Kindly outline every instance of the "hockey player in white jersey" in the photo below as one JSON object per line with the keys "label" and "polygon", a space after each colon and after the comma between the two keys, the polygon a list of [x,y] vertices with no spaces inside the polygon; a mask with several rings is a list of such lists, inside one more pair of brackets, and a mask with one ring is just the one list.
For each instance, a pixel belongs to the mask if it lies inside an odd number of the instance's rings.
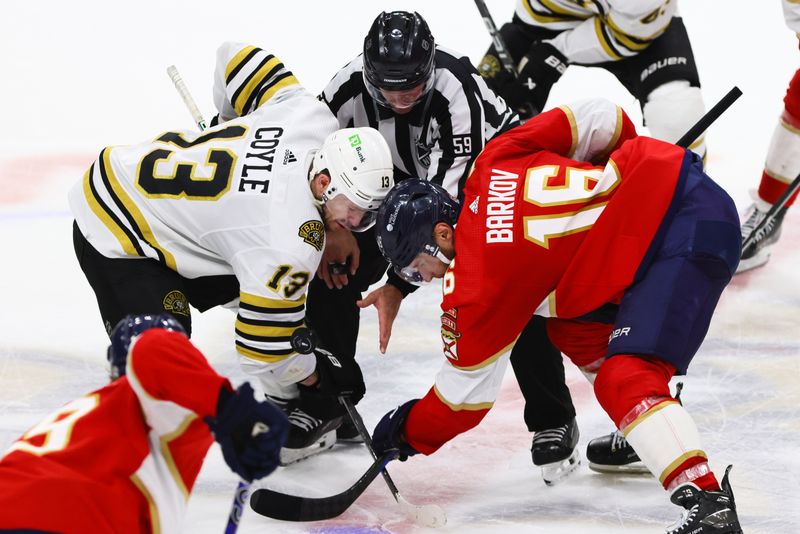
{"label": "hockey player in white jersey", "polygon": [[357,365],[336,366],[325,354],[301,353],[304,344],[291,341],[304,324],[306,291],[324,250],[326,228],[341,226],[357,232],[372,225],[376,211],[391,185],[391,154],[381,135],[372,128],[341,129],[328,108],[302,86],[279,59],[256,47],[227,42],[218,49],[213,96],[223,122],[202,132],[180,130],[162,133],[150,141],[135,145],[106,148],[68,196],[75,221],[73,236],[77,258],[95,294],[107,330],[128,313],[172,313],[191,335],[191,305],[200,311],[228,303],[238,306],[234,341],[244,370],[259,378],[268,396],[299,400],[287,407],[292,425],[287,447],[296,452],[334,430],[341,420],[336,395],[351,394],[355,403],[363,396],[363,380]]}
{"label": "hockey player in white jersey", "polygon": [[[516,67],[516,76],[504,69],[494,47],[490,47],[477,68],[489,83],[524,119],[541,112],[544,108],[552,87],[571,65],[602,68],[613,74],[640,103],[645,124],[654,138],[676,142],[705,113],[699,78],[690,41],[674,0],[600,0],[589,2],[578,0],[517,0],[512,21],[503,25],[499,32]],[[587,452],[591,468],[599,470],[622,470],[642,473],[646,472],[637,455],[623,437],[614,433],[590,442]],[[541,387],[525,385],[536,373],[514,368],[528,406],[537,406],[542,402]],[[550,431],[541,432],[541,437],[552,444],[565,443],[575,422],[564,419]],[[705,159],[706,149],[705,137],[701,135],[689,148]],[[520,364],[531,365],[532,358]],[[526,422],[531,426],[526,408]],[[550,439],[557,434],[560,440]]]}

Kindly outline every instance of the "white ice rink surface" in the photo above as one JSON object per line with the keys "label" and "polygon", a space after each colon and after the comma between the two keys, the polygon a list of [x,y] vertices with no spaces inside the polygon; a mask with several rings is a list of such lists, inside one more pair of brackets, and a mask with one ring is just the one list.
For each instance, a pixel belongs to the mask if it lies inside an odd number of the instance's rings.
{"label": "white ice rink surface", "polygon": [[[104,146],[137,142],[165,130],[193,125],[164,71],[176,63],[206,116],[212,117],[211,82],[217,45],[229,39],[251,42],[277,54],[314,93],[359,50],[368,25],[381,9],[416,9],[426,17],[438,42],[479,60],[489,40],[472,1],[456,1],[156,2],[149,0],[119,4],[94,0],[81,2],[13,2],[5,5],[0,28],[0,251],[0,451],[44,415],[69,400],[104,384],[105,338],[92,293],[73,257],[66,193]],[[736,278],[724,294],[709,333],[685,379],[684,404],[696,420],[716,474],[733,463],[732,481],[744,530],[748,534],[795,534],[800,532],[800,257],[800,212],[788,216],[771,262],[764,268]],[[389,465],[401,493],[413,503],[436,503],[446,510],[450,522],[440,532],[479,533],[658,533],[679,514],[655,479],[603,476],[583,467],[561,486],[545,487],[529,458],[530,437],[523,425],[521,395],[509,374],[495,407],[478,428],[454,440],[435,455]],[[680,7],[694,45],[707,108],[736,84],[745,94],[709,132],[708,171],[744,209],[758,178],[785,88],[800,59],[795,37],[784,25],[778,1],[685,0]],[[372,310],[363,314],[359,354],[369,390],[359,407],[370,429],[392,406],[425,394],[442,359],[438,329],[438,288],[432,286],[406,299],[386,356],[377,355],[377,321]],[[402,516],[382,481],[377,479],[351,509],[335,520],[316,523],[281,523],[247,511],[239,530],[244,533],[398,533],[425,532]],[[361,447],[344,448],[277,472],[263,484],[316,497],[335,493],[350,485],[370,461]],[[215,446],[210,452],[190,502],[185,533],[222,533],[236,481]],[[550,106],[592,94],[613,98],[637,120],[642,116],[635,101],[604,71],[572,67],[551,93]],[[218,309],[195,317],[195,341],[218,370],[241,381],[232,346],[233,313]],[[589,439],[612,429],[583,377],[568,363],[568,378],[578,412],[582,452]],[[511,17],[514,0],[488,1],[498,25]]]}

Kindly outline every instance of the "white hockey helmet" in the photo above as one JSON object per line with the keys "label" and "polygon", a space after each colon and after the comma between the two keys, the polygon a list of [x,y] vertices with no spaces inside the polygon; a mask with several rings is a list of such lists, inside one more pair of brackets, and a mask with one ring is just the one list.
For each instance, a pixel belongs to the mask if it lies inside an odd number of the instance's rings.
{"label": "white hockey helmet", "polygon": [[386,141],[376,129],[367,127],[341,129],[329,135],[320,150],[315,154],[311,169],[310,178],[325,170],[331,179],[329,185],[323,193],[323,204],[340,194],[344,195],[356,206],[366,212],[365,220],[355,231],[362,231],[373,225],[377,211],[393,184],[393,167],[391,153]]}

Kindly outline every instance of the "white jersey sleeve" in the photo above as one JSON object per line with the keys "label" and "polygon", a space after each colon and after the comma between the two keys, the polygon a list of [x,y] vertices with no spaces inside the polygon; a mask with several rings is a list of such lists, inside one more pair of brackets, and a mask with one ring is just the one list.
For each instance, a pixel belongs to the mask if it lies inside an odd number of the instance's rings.
{"label": "white jersey sleeve", "polygon": [[648,47],[650,43],[664,32],[677,11],[677,2],[670,0],[599,0],[591,2],[576,0],[519,0],[516,10],[517,16],[527,24],[554,30],[563,30],[554,39],[546,40],[565,55],[570,63],[591,64],[618,60],[636,55]]}
{"label": "white jersey sleeve", "polygon": [[800,0],[782,0],[783,11],[786,25],[800,37]]}

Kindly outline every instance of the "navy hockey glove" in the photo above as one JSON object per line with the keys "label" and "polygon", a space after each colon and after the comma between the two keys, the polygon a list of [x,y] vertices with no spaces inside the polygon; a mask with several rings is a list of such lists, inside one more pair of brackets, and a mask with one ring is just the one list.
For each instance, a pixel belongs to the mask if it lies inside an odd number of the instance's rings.
{"label": "navy hockey glove", "polygon": [[507,98],[509,105],[516,109],[520,108],[529,103],[534,109],[535,114],[541,112],[546,102],[552,87],[567,69],[568,63],[566,57],[552,45],[546,42],[535,42],[531,47],[528,52],[519,63],[517,79],[512,87],[506,91]]}
{"label": "navy hockey glove", "polygon": [[268,475],[278,467],[280,450],[286,440],[288,432],[288,420],[281,410],[270,403],[256,401],[253,395],[253,390],[249,383],[244,383],[236,391],[230,392],[224,384],[220,389],[216,415],[205,419],[216,440],[220,444],[224,458],[229,467],[246,481],[250,482]]}
{"label": "navy hockey glove", "polygon": [[372,444],[376,454],[379,457],[385,453],[393,450],[398,452],[396,458],[404,462],[408,457],[420,453],[406,442],[403,436],[404,425],[410,410],[419,399],[413,399],[400,406],[384,415],[375,428],[372,438]]}
{"label": "navy hockey glove", "polygon": [[[354,405],[362,399],[365,393],[365,386],[363,377],[360,367],[354,358],[339,358],[324,349],[316,348],[314,351],[317,362],[316,370],[318,375],[318,381],[314,386],[322,396],[337,398],[341,396],[348,396]],[[335,404],[338,404],[338,400],[334,400]]]}

